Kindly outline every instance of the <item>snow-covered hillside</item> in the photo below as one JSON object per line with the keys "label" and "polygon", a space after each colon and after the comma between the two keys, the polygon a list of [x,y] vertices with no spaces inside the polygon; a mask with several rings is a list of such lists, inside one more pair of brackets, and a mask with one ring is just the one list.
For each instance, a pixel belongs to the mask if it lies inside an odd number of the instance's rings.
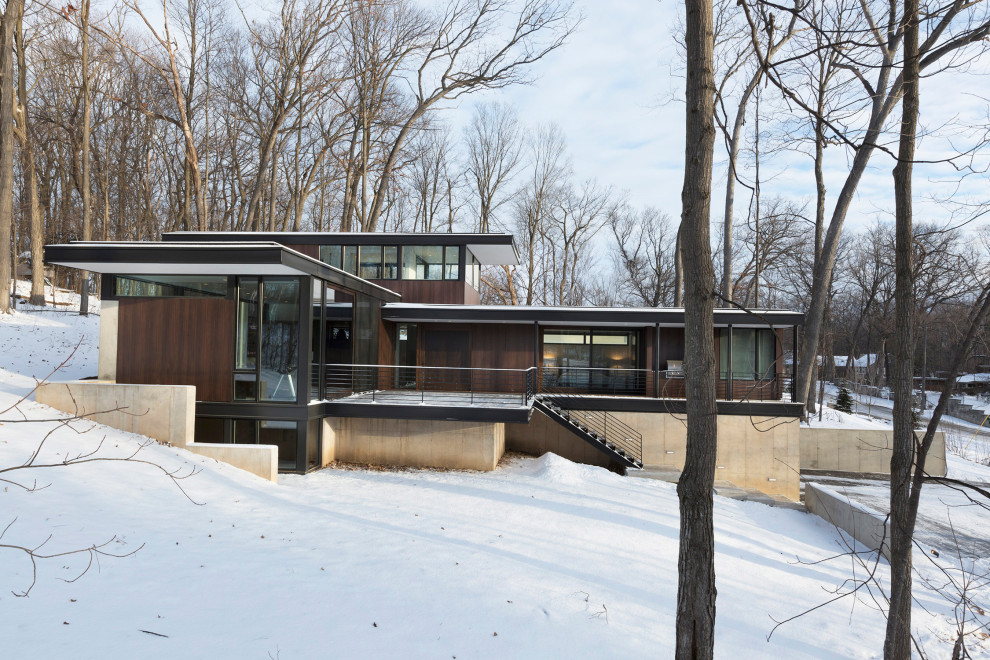
{"label": "snow-covered hillside", "polygon": [[[279,486],[174,448],[150,445],[137,455],[168,470],[199,470],[179,483],[195,504],[155,466],[141,463],[97,462],[0,476],[46,487],[31,493],[5,483],[0,486],[0,529],[11,523],[0,543],[35,546],[51,537],[44,549],[51,554],[113,540],[106,549],[125,558],[102,557],[77,581],[89,558],[74,556],[39,562],[37,582],[27,598],[11,595],[31,585],[32,565],[22,553],[0,548],[0,656],[23,658],[671,658],[677,578],[678,507],[674,486],[654,480],[630,479],[554,456],[510,458],[493,473],[410,470],[329,469],[305,476],[281,476]],[[804,513],[716,497],[717,656],[721,658],[872,658],[881,656],[884,622],[875,593],[846,598],[782,626],[766,641],[774,623],[825,602],[863,572],[847,558],[820,561],[845,551],[838,533],[822,520]],[[82,342],[67,377],[94,371],[97,321],[49,312],[21,311],[0,319],[0,411],[12,404],[33,380]],[[41,457],[54,462],[103,444],[99,456],[127,456],[145,440],[101,426],[77,423],[53,431]],[[952,606],[920,586],[914,620],[922,643],[937,656],[947,656],[944,638],[953,636]],[[23,462],[56,422],[7,423],[0,426],[0,469]],[[27,402],[20,408],[31,420],[56,417],[55,411]],[[885,583],[888,569],[881,562],[877,575]],[[20,419],[10,410],[0,420]]]}

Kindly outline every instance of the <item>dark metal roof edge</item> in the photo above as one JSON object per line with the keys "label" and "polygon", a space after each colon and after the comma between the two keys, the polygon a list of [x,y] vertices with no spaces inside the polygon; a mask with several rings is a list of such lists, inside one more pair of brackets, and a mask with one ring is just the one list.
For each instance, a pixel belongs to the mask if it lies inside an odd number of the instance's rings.
{"label": "dark metal roof edge", "polygon": [[[680,310],[649,309],[557,308],[524,308],[492,305],[487,307],[450,305],[424,305],[420,306],[382,307],[382,318],[393,320],[449,321],[493,321],[527,323],[572,323],[576,322],[617,323],[640,323],[647,326],[656,323],[669,323],[684,324],[684,312]],[[747,316],[741,319],[736,315],[731,319],[720,318],[717,310],[714,321],[716,325],[741,324],[767,322],[775,326],[799,326],[804,324],[804,314],[799,312],[781,311],[760,313],[758,317]]]}
{"label": "dark metal roof edge", "polygon": [[96,262],[110,265],[126,262],[116,253],[137,251],[138,261],[145,263],[160,263],[164,265],[189,264],[189,252],[205,253],[210,258],[202,260],[221,265],[244,263],[245,252],[250,255],[251,262],[260,265],[279,264],[357,292],[388,302],[401,302],[400,294],[326,264],[277,242],[250,242],[240,241],[237,245],[189,244],[146,242],[75,242],[67,244],[46,245],[44,249],[44,259],[46,263],[71,262]]}
{"label": "dark metal roof edge", "polygon": [[518,251],[512,234],[504,233],[445,233],[353,232],[191,232],[182,231],[164,233],[161,238],[165,242],[218,242],[271,241],[283,244],[316,245],[349,245],[374,244],[391,245],[395,244],[410,245],[419,245],[426,241],[432,244],[451,245],[463,245],[474,244],[511,246],[518,256]]}

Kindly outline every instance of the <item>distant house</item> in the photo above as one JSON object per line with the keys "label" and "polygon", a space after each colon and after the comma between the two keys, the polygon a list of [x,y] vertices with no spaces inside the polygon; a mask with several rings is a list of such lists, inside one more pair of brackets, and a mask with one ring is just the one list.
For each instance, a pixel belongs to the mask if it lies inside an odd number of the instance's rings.
{"label": "distant house", "polygon": [[836,355],[832,357],[836,376],[859,382],[864,382],[872,384],[879,384],[885,381],[885,362],[881,354],[864,354],[853,359],[851,364],[847,355]]}

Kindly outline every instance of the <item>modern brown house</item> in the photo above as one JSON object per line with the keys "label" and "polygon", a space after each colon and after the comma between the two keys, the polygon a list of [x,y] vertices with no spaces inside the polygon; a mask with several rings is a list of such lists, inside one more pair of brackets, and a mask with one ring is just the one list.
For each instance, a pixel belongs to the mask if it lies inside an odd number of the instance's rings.
{"label": "modern brown house", "polygon": [[[305,472],[335,460],[490,469],[507,448],[531,452],[553,451],[577,460],[616,467],[677,466],[683,462],[683,313],[682,309],[495,306],[480,304],[480,267],[520,262],[510,234],[222,233],[177,232],[156,243],[75,243],[46,247],[47,262],[103,274],[99,379],[113,382],[196,386],[196,441],[277,445],[280,471]],[[790,403],[781,356],[784,336],[795,342],[803,316],[796,312],[719,309],[715,313],[720,443],[722,477],[796,498],[798,404]]]}

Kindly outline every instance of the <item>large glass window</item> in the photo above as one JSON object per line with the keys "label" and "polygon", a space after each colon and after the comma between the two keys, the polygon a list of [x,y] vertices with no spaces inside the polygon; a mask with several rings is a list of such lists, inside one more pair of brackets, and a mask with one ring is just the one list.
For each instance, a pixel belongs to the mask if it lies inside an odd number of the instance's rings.
{"label": "large glass window", "polygon": [[[735,380],[759,380],[773,377],[773,365],[776,357],[773,331],[769,329],[733,328],[731,332],[732,339],[731,352],[731,377]],[[729,378],[729,328],[722,328],[720,332],[719,343],[720,361],[720,378],[725,379]]]}
{"label": "large glass window", "polygon": [[258,306],[259,280],[255,278],[240,278],[238,284],[237,307],[237,323],[235,345],[234,400],[257,400],[257,385],[258,381],[257,368],[258,340]]}
{"label": "large glass window", "polygon": [[543,361],[545,386],[584,388],[592,390],[625,391],[635,389],[639,382],[636,370],[639,364],[638,349],[638,331],[585,329],[545,330],[543,337]]}
{"label": "large glass window", "polygon": [[404,246],[402,250],[403,270],[403,279],[410,280],[441,280],[443,273],[443,251],[441,246]]}
{"label": "large glass window", "polygon": [[322,245],[320,248],[320,260],[333,267],[340,269],[342,268],[341,246],[337,245]]}
{"label": "large glass window", "polygon": [[343,246],[343,270],[353,275],[357,275],[358,271],[358,246],[350,245],[348,246]]}
{"label": "large glass window", "polygon": [[360,246],[359,251],[359,261],[358,276],[365,279],[382,279],[382,246]]}
{"label": "large glass window", "polygon": [[295,401],[298,376],[298,359],[300,332],[300,284],[297,278],[238,278],[238,304],[235,349],[234,399],[240,401]]}
{"label": "large glass window", "polygon": [[299,279],[264,278],[263,285],[262,331],[260,365],[262,383],[260,399],[272,401],[296,401],[299,341]]}
{"label": "large glass window", "polygon": [[398,246],[385,246],[383,249],[384,254],[383,261],[383,268],[382,279],[398,279],[399,275],[399,271]]}
{"label": "large glass window", "polygon": [[193,297],[222,298],[228,295],[228,277],[224,275],[121,275],[114,278],[114,295],[122,297]]}

